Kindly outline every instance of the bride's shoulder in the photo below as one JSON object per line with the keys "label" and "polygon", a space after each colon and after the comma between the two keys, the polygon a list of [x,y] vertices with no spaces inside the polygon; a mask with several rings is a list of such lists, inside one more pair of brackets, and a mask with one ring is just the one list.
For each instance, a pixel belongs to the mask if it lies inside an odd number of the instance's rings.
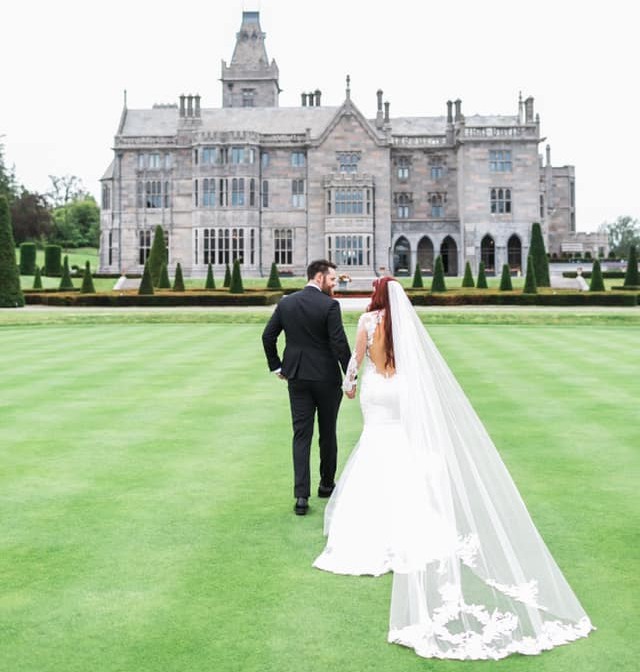
{"label": "bride's shoulder", "polygon": [[368,324],[377,320],[379,315],[381,311],[377,310],[372,310],[374,311],[369,311],[365,312],[360,316],[359,321],[360,325],[364,324]]}

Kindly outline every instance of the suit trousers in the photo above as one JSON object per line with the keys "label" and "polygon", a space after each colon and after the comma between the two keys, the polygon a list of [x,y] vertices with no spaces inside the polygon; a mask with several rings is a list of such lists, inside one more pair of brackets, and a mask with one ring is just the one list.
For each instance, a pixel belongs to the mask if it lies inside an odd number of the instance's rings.
{"label": "suit trousers", "polygon": [[289,379],[288,384],[293,431],[294,497],[310,497],[310,454],[314,428],[316,411],[318,416],[320,459],[320,483],[325,486],[333,486],[337,465],[337,445],[336,428],[338,412],[343,395],[340,382],[316,381]]}

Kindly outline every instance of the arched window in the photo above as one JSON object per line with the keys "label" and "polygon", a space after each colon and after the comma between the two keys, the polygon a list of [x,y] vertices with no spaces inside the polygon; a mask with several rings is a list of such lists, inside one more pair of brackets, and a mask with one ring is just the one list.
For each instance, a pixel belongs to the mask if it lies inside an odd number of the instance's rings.
{"label": "arched window", "polygon": [[489,274],[495,274],[495,243],[493,238],[488,234],[483,237],[481,244],[481,259],[484,264],[485,272]]}
{"label": "arched window", "polygon": [[446,236],[441,245],[440,250],[440,254],[442,259],[445,275],[454,276],[458,275],[458,254],[457,245],[454,239],[450,236]]}
{"label": "arched window", "polygon": [[411,251],[409,242],[405,237],[401,236],[394,245],[393,252],[393,261],[394,273],[400,275],[404,274],[408,275],[410,270],[410,257]]}
{"label": "arched window", "polygon": [[508,265],[512,271],[522,271],[522,244],[520,238],[514,234],[509,239],[507,245]]}
{"label": "arched window", "polygon": [[422,272],[431,274],[433,272],[434,256],[434,247],[432,241],[428,236],[424,236],[418,243],[417,252],[417,262]]}

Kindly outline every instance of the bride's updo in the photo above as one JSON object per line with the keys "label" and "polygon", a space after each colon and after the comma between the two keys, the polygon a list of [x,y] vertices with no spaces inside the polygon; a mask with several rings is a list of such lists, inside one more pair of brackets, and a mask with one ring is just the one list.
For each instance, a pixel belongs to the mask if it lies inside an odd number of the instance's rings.
{"label": "bride's updo", "polygon": [[367,311],[384,310],[384,318],[385,364],[386,368],[395,368],[395,361],[393,345],[392,320],[389,299],[388,284],[396,279],[390,276],[376,278],[373,282],[373,291]]}

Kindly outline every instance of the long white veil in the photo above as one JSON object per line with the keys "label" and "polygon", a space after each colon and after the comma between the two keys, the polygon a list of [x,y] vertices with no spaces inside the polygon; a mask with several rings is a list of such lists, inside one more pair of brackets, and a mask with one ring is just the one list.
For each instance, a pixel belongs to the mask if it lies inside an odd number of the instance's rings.
{"label": "long white veil", "polygon": [[[401,418],[426,492],[425,502],[431,511],[408,511],[407,516],[414,516],[415,534],[427,540],[426,546],[419,543],[407,553],[406,568],[394,572],[390,619],[389,641],[412,647],[420,656],[462,659],[501,658],[514,652],[533,654],[587,635],[594,628],[535,527],[519,493],[490,438],[472,406],[424,328],[400,284],[392,280],[389,288],[396,370],[402,381]],[[438,532],[430,528],[437,519]]]}

